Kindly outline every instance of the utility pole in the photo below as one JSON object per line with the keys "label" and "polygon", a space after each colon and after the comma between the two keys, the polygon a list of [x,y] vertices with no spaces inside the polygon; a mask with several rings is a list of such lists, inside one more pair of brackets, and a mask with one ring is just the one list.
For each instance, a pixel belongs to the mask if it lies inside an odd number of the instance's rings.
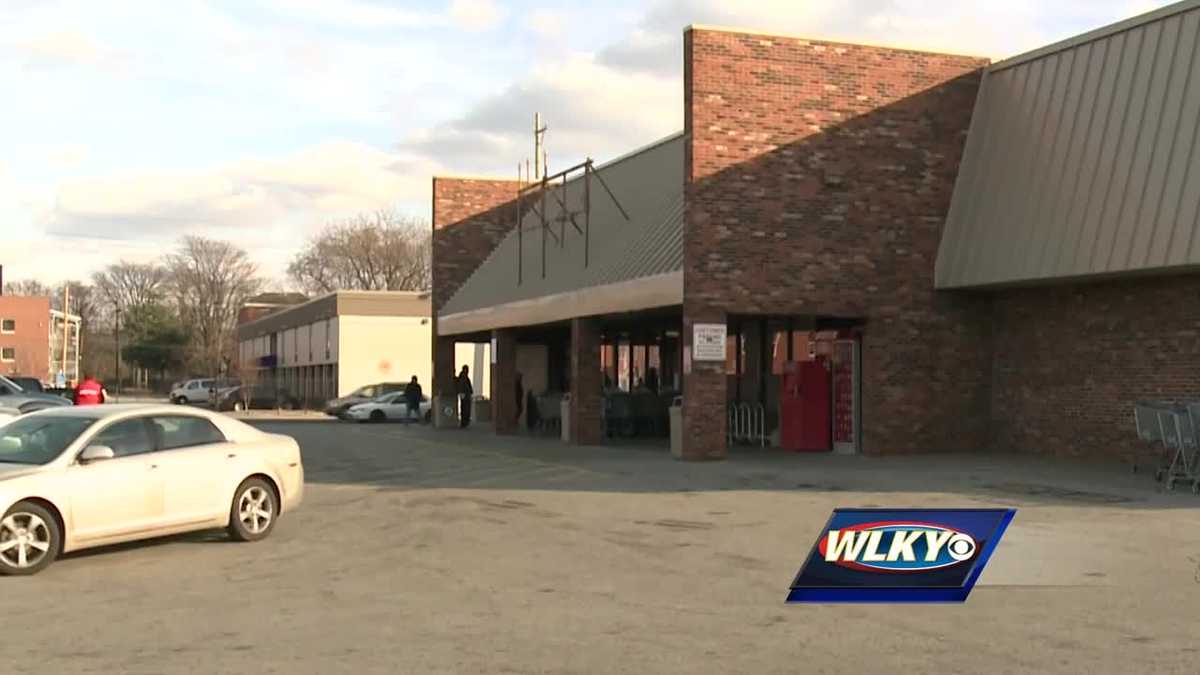
{"label": "utility pole", "polygon": [[115,342],[114,359],[115,379],[114,383],[118,401],[120,397],[121,376],[120,369],[120,313],[121,315],[120,302],[116,303],[115,326]]}
{"label": "utility pole", "polygon": [[548,128],[543,124],[540,112],[535,114],[534,126],[535,144],[534,156],[535,168],[534,180],[539,180],[546,175],[547,168],[545,164],[544,141],[544,135]]}
{"label": "utility pole", "polygon": [[[69,318],[70,300],[70,283],[65,283],[64,288],[63,315],[63,338],[61,368],[65,378],[67,372],[68,352],[70,322]],[[76,380],[78,379],[78,373],[75,374]]]}

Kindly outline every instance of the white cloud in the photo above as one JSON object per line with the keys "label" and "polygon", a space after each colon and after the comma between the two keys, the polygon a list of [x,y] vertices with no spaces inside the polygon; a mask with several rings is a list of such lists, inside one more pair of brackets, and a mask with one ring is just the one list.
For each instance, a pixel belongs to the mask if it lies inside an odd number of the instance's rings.
{"label": "white cloud", "polygon": [[503,17],[503,13],[493,0],[452,0],[449,10],[449,14],[456,24],[466,30],[479,32],[489,30],[497,25]]}
{"label": "white cloud", "polygon": [[542,8],[533,11],[530,15],[527,22],[529,29],[544,39],[559,40],[565,35],[567,24],[567,15],[564,11]]}
{"label": "white cloud", "polygon": [[552,170],[589,155],[600,160],[682,129],[682,99],[678,85],[670,79],[645,72],[626,73],[597,62],[592,56],[577,54],[562,62],[537,66],[531,74],[502,93],[479,101],[461,118],[411,135],[401,146],[407,150],[436,157],[457,172],[499,171],[508,176],[516,162],[531,157],[533,112],[542,112],[547,125],[546,146]]}
{"label": "white cloud", "polygon": [[299,17],[324,24],[354,28],[401,28],[426,27],[444,23],[443,17],[433,13],[413,11],[395,7],[390,7],[352,0],[342,0],[336,3],[329,0],[259,0],[260,4],[287,17]]}
{"label": "white cloud", "polygon": [[324,222],[368,210],[394,207],[399,203],[428,203],[428,178],[434,167],[357,143],[334,142],[315,145],[288,157],[234,161],[210,171],[157,171],[106,175],[66,180],[55,194],[53,203],[37,220],[46,234],[80,238],[99,232],[123,239],[173,239],[182,234],[196,232],[266,241],[273,237],[298,245],[295,235],[311,232]]}
{"label": "white cloud", "polygon": [[61,170],[66,170],[75,169],[86,161],[89,155],[89,150],[87,146],[78,144],[68,144],[52,148],[47,154],[47,161],[51,167]]}

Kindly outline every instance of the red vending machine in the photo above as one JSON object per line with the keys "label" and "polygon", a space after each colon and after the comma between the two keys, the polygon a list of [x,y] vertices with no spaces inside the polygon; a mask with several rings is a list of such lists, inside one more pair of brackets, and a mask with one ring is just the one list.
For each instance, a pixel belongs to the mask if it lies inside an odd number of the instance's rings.
{"label": "red vending machine", "polygon": [[785,366],[780,394],[780,444],[783,449],[795,451],[831,451],[832,409],[831,373],[823,359],[809,361],[791,362]]}

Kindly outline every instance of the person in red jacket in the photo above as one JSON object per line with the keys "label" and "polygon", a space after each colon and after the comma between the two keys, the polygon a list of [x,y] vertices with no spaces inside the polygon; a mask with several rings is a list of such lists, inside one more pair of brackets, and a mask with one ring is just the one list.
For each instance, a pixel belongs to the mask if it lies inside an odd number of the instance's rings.
{"label": "person in red jacket", "polygon": [[105,403],[107,399],[107,394],[103,386],[89,374],[85,376],[83,380],[76,387],[73,400],[75,405],[93,405]]}

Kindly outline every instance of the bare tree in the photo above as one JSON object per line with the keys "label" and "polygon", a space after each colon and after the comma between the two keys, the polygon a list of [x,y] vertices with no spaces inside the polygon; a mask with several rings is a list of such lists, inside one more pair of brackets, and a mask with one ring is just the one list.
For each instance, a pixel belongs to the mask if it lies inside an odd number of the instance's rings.
{"label": "bare tree", "polygon": [[3,285],[3,295],[19,296],[42,297],[52,297],[52,289],[39,281],[34,279],[26,279],[14,282],[8,282]]}
{"label": "bare tree", "polygon": [[185,327],[191,334],[193,353],[199,366],[212,369],[222,365],[229,343],[233,340],[238,310],[260,287],[256,267],[245,251],[230,243],[191,236],[184,238],[178,250],[167,258],[171,288],[177,309]]}
{"label": "bare tree", "polygon": [[163,301],[167,289],[168,271],[163,266],[155,264],[145,264],[120,261],[93,275],[93,284],[99,293],[109,305],[106,310],[111,311],[118,307],[124,311]]}
{"label": "bare tree", "polygon": [[431,283],[430,254],[431,233],[427,223],[387,211],[380,211],[370,215],[364,214],[345,221],[330,224],[292,259],[287,272],[305,292],[316,294],[344,290],[426,290]]}

